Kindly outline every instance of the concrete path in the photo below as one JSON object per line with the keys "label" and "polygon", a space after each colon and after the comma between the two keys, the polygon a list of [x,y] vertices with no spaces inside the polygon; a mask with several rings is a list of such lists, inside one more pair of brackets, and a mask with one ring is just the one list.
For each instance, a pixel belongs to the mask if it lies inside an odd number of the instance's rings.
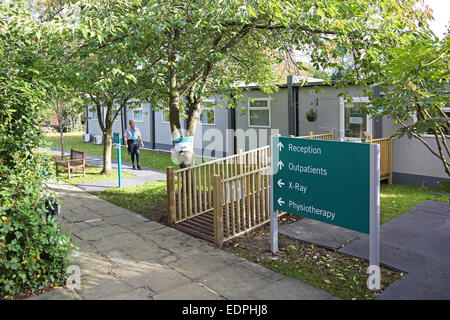
{"label": "concrete path", "polygon": [[78,265],[81,269],[81,288],[74,293],[69,289],[54,291],[33,299],[145,299],[166,300],[175,299],[186,300],[209,299],[282,299],[335,299],[331,294],[295,279],[282,275],[221,250],[207,243],[180,232],[172,228],[150,221],[136,214],[98,198],[74,186],[66,184],[50,185],[62,201],[62,216],[63,230],[71,235],[73,241],[81,250],[71,252],[71,264]]}
{"label": "concrete path", "polygon": [[[397,281],[387,288],[377,299],[450,299],[450,204],[434,201],[426,201],[400,216],[382,225],[380,232],[380,256],[382,264],[407,273],[403,278]],[[340,252],[368,260],[369,239],[367,235],[337,227],[313,220],[303,219],[292,224],[280,228],[280,233],[288,235],[304,241],[334,249]]]}
{"label": "concrete path", "polygon": [[[131,163],[122,162],[122,172],[125,172],[134,175],[134,177],[122,178],[122,183],[123,187],[126,187],[134,185],[139,185],[155,181],[166,181],[166,173],[162,171],[146,167],[141,166],[141,170],[133,170]],[[95,193],[106,189],[118,187],[118,179],[114,179],[110,180],[105,180],[79,184],[77,186],[87,192],[91,193]],[[103,166],[103,157],[98,156],[86,155],[86,162],[100,166]],[[118,160],[112,160],[112,169],[117,170],[118,168]],[[52,147],[52,152],[60,154],[60,150]],[[66,151],[64,155],[70,155],[70,151]]]}

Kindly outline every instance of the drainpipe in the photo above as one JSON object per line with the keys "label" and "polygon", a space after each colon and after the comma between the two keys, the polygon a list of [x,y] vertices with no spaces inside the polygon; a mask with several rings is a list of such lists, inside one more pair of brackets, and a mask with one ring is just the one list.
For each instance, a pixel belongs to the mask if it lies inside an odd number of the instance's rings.
{"label": "drainpipe", "polygon": [[[377,137],[374,138],[383,138],[383,118],[378,118],[375,122],[377,130]],[[381,97],[380,91],[380,87],[376,86],[378,87],[374,87],[374,94],[377,98]]]}
{"label": "drainpipe", "polygon": [[[237,139],[235,134],[236,126],[236,111],[234,107],[233,108],[229,108],[228,118],[229,128],[230,129],[232,130],[233,138],[233,154],[237,154]],[[230,97],[235,104],[235,99],[233,93],[230,93]]]}
{"label": "drainpipe", "polygon": [[289,75],[288,77],[287,75],[288,98],[288,135],[295,135],[296,129],[296,120],[295,113],[293,89],[292,85],[293,79],[293,75]]}
{"label": "drainpipe", "polygon": [[295,86],[297,87],[294,87],[295,109],[295,120],[296,118],[295,124],[296,122],[295,131],[295,136],[300,136],[300,125],[299,106],[299,86]]}
{"label": "drainpipe", "polygon": [[122,142],[124,142],[124,133],[126,129],[125,130],[127,123],[127,105],[125,105],[121,112],[121,118],[122,136]]}
{"label": "drainpipe", "polygon": [[86,122],[85,120],[86,126],[86,134],[89,134],[89,108],[90,107],[86,106]]}
{"label": "drainpipe", "polygon": [[151,130],[151,148],[154,149],[156,148],[155,139],[155,112],[153,108],[152,109],[150,114]]}

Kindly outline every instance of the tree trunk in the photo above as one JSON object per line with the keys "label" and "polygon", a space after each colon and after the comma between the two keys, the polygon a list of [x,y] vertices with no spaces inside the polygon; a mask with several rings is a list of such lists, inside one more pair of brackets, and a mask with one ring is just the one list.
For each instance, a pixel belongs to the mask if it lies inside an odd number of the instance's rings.
{"label": "tree trunk", "polygon": [[61,122],[59,122],[60,136],[61,152],[61,156],[64,156],[64,144],[63,133],[63,129],[61,125]]}
{"label": "tree trunk", "polygon": [[[202,107],[200,101],[196,100],[192,98],[188,98],[189,104],[188,116],[186,126],[186,135],[194,138],[202,110]],[[194,150],[190,151],[181,153],[178,157],[180,160],[180,167],[184,168],[195,165],[195,157]]]}
{"label": "tree trunk", "polygon": [[112,153],[112,126],[108,124],[107,125],[104,132],[103,157],[103,167],[102,174],[105,174],[110,175],[112,172],[111,151]]}

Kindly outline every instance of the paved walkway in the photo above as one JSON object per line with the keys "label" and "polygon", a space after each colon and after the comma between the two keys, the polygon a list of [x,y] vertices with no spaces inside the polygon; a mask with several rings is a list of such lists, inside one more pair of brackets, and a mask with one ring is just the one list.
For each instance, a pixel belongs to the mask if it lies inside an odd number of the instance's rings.
{"label": "paved walkway", "polygon": [[[380,258],[382,264],[407,273],[403,278],[390,285],[377,299],[450,299],[450,204],[434,201],[426,201],[400,216],[382,225],[380,232]],[[331,248],[340,252],[368,260],[368,254],[369,242],[368,235],[345,229],[309,219],[303,219],[289,225],[280,227],[279,232],[296,238],[300,240]]]}
{"label": "paved walkway", "polygon": [[[162,171],[146,167],[141,166],[141,170],[133,170],[131,163],[122,162],[122,172],[129,173],[135,176],[134,177],[122,178],[122,183],[123,187],[126,187],[134,185],[139,185],[155,181],[166,181],[166,173]],[[109,180],[105,180],[79,184],[77,186],[87,192],[91,193],[95,193],[106,189],[118,187],[118,179],[113,179]],[[98,156],[86,155],[86,162],[100,166],[103,166],[103,157]],[[112,160],[112,169],[117,170],[118,168],[118,160]],[[52,147],[52,152],[60,154],[60,150]],[[70,151],[66,151],[64,155],[70,155]]]}
{"label": "paved walkway", "polygon": [[80,251],[74,250],[71,254],[71,264],[78,265],[81,269],[81,289],[74,292],[68,289],[60,289],[33,299],[178,299],[185,300],[208,299],[296,299],[336,299],[331,294],[295,279],[282,275],[221,250],[202,241],[171,228],[146,219],[136,214],[98,198],[74,186],[66,184],[51,185],[62,201],[62,214],[63,230],[71,235],[75,244],[80,247]]}

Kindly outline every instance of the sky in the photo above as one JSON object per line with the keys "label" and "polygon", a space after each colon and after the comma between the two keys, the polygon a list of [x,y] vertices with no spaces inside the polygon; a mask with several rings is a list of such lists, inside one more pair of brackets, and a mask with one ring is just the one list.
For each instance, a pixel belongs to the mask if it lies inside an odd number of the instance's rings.
{"label": "sky", "polygon": [[450,17],[450,0],[425,0],[425,3],[433,10],[433,14],[434,20],[430,22],[430,27],[435,34],[442,40],[444,34],[448,28]]}

